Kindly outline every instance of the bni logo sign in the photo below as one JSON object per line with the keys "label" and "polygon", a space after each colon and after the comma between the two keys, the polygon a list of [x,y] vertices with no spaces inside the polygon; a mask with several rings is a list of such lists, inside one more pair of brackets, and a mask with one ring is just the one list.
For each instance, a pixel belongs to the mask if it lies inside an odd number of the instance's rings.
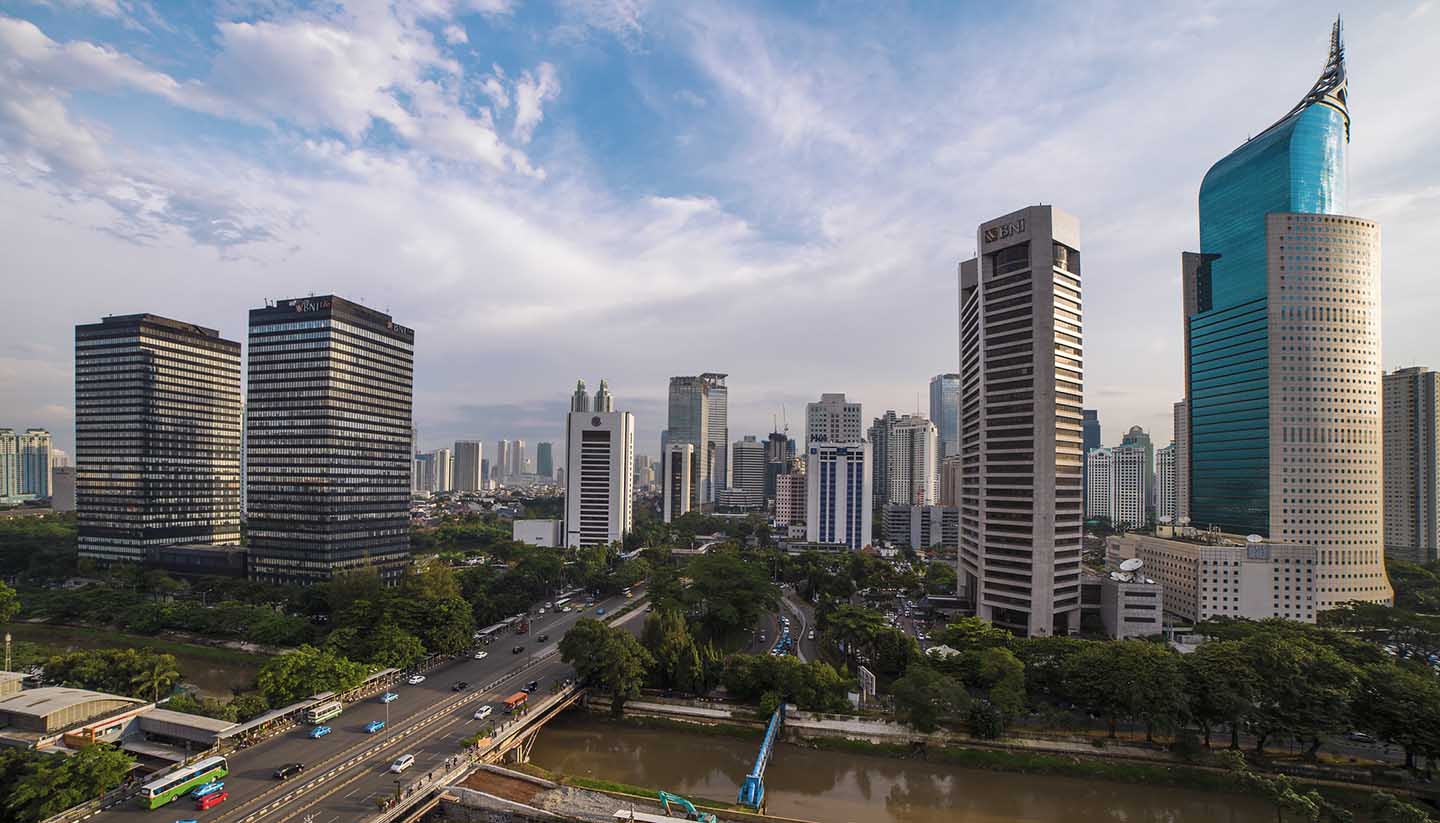
{"label": "bni logo sign", "polygon": [[1011,222],[988,228],[983,232],[983,242],[992,243],[1021,234],[1026,230],[1026,221],[1023,217]]}

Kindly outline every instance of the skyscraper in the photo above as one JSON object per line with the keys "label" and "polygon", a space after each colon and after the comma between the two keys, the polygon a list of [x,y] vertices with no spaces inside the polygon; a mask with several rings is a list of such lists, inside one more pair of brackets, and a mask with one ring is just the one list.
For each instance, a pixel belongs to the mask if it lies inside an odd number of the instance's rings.
{"label": "skyscraper", "polygon": [[938,433],[932,421],[917,415],[906,415],[899,418],[890,429],[886,458],[887,464],[886,476],[889,487],[885,502],[909,505],[934,505],[938,498],[939,468],[938,464],[939,442]]}
{"label": "skyscraper", "polygon": [[549,442],[541,442],[537,444],[536,463],[536,473],[541,477],[545,479],[551,479],[554,475],[553,450],[553,444]]}
{"label": "skyscraper", "polygon": [[52,450],[50,433],[46,429],[30,428],[20,434],[9,428],[2,428],[0,432],[0,502],[13,503],[31,499],[51,497],[51,469],[55,463],[53,457],[59,450]]}
{"label": "skyscraper", "polygon": [[861,420],[861,404],[847,402],[843,393],[822,393],[820,401],[808,403],[806,411],[806,447],[807,454],[810,446],[819,442],[857,443],[862,439]]}
{"label": "skyscraper", "polygon": [[516,439],[511,446],[510,456],[509,473],[511,477],[517,478],[526,473],[527,455],[527,449],[525,441],[521,439]]}
{"label": "skyscraper", "polygon": [[1123,446],[1114,448],[1097,448],[1089,453],[1087,483],[1088,491],[1087,518],[1105,518],[1116,529],[1133,529],[1145,527],[1149,522],[1148,497],[1144,488],[1145,453],[1142,448],[1135,446]]}
{"label": "skyscraper", "polygon": [[958,453],[959,434],[960,376],[955,373],[934,375],[930,381],[929,418],[936,426],[939,440],[939,458],[942,462],[944,458]]}
{"label": "skyscraper", "polygon": [[827,544],[843,544],[856,551],[871,543],[873,509],[872,480],[868,456],[868,444],[862,440],[853,443],[817,442],[808,447],[806,465],[806,508],[807,542]]}
{"label": "skyscraper", "polygon": [[743,439],[732,444],[730,453],[731,467],[731,488],[746,492],[752,500],[764,501],[766,486],[766,444],[760,442],[754,435],[745,435]]}
{"label": "skyscraper", "polygon": [[240,540],[241,346],[211,329],[148,314],[110,316],[98,323],[79,325],[75,329],[76,441],[76,498],[79,556],[100,561],[144,561],[151,552],[166,545],[188,543],[238,544]]}
{"label": "skyscraper", "polygon": [[894,410],[887,410],[884,414],[873,419],[865,438],[869,445],[868,455],[872,479],[872,511],[883,512],[885,504],[890,502],[891,489],[889,472],[890,466],[890,444],[895,425],[900,418]]}
{"label": "skyscraper", "polygon": [[482,478],[483,448],[480,441],[472,440],[455,441],[454,450],[454,469],[453,486],[454,490],[463,492],[478,491],[483,488]]}
{"label": "skyscraper", "polygon": [[1190,471],[1189,448],[1189,421],[1188,404],[1184,399],[1173,404],[1173,420],[1175,456],[1174,460],[1175,470],[1175,524],[1185,525],[1190,523]]}
{"label": "skyscraper", "polygon": [[977,232],[978,257],[960,265],[961,454],[962,458],[960,584],[981,617],[1025,635],[1067,634],[1078,627],[1081,547],[1083,529],[1081,263],[1078,219],[1050,206],[1032,206],[981,224]]}
{"label": "skyscraper", "polygon": [[498,441],[492,463],[494,474],[494,480],[501,482],[508,480],[510,475],[510,467],[514,459],[512,442],[504,438]]}
{"label": "skyscraper", "polygon": [[1440,473],[1440,391],[1440,374],[1422,366],[1397,370],[1384,376],[1384,443],[1385,549],[1387,555],[1415,562],[1429,562],[1440,558]]}
{"label": "skyscraper", "polygon": [[697,509],[710,506],[715,500],[715,492],[723,487],[726,456],[728,445],[723,439],[726,435],[728,394],[722,374],[707,373],[697,376],[678,376],[670,378],[667,428],[664,446],[688,443],[696,447],[693,459],[697,465],[697,481],[691,489],[692,501],[691,508]]}
{"label": "skyscraper", "polygon": [[616,412],[606,381],[602,380],[593,409],[584,394],[584,382],[578,383],[567,420],[566,463],[564,474],[566,487],[565,504],[566,547],[601,545],[622,541],[633,525],[634,507],[634,418],[630,412]]}
{"label": "skyscraper", "polygon": [[698,466],[694,460],[695,448],[691,443],[671,443],[667,447],[664,457],[664,467],[662,473],[663,494],[662,499],[662,521],[668,523],[691,511],[692,487],[698,476]]}
{"label": "skyscraper", "polygon": [[446,448],[434,450],[435,482],[435,492],[447,492],[454,491],[454,459],[452,451]]}
{"label": "skyscraper", "polygon": [[1156,521],[1174,523],[1177,516],[1176,471],[1176,443],[1171,443],[1155,452],[1155,513]]}
{"label": "skyscraper", "polygon": [[1312,546],[1318,550],[1316,611],[1355,599],[1388,604],[1394,597],[1384,569],[1379,277],[1380,232],[1375,222],[1346,215],[1346,170],[1350,123],[1343,44],[1337,19],[1326,66],[1312,88],[1289,113],[1210,167],[1199,194],[1200,252],[1183,254],[1190,517],[1194,526]]}
{"label": "skyscraper", "polygon": [[1144,453],[1144,485],[1147,511],[1154,512],[1154,447],[1150,435],[1137,425],[1130,428],[1126,434],[1122,437],[1121,446],[1128,446],[1140,448]]}
{"label": "skyscraper", "polygon": [[725,381],[728,375],[717,373],[703,373],[699,378],[707,383],[707,400],[708,408],[706,432],[708,447],[713,455],[710,492],[712,500],[718,497],[719,491],[731,485],[728,428],[728,388]]}
{"label": "skyscraper", "polygon": [[399,578],[409,561],[408,483],[411,459],[414,332],[386,314],[332,295],[282,300],[250,311],[247,410],[250,571],[252,578],[273,582],[319,582],[352,570],[375,567],[384,579]]}
{"label": "skyscraper", "polygon": [[1098,410],[1090,409],[1084,409],[1082,427],[1082,463],[1085,479],[1083,500],[1087,517],[1089,516],[1089,478],[1088,461],[1090,452],[1102,445],[1101,425],[1098,416]]}

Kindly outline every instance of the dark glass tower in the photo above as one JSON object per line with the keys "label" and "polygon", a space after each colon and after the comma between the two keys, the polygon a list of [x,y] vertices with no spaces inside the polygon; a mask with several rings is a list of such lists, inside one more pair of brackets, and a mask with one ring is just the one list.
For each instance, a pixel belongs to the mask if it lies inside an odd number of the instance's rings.
{"label": "dark glass tower", "polygon": [[414,331],[394,323],[390,316],[334,296],[285,300],[250,312],[247,411],[247,485],[251,575],[265,581],[315,582],[358,568],[376,567],[385,578],[399,577],[408,561]]}
{"label": "dark glass tower", "polygon": [[1287,115],[1213,165],[1202,182],[1199,196],[1200,252],[1183,255],[1186,324],[1187,394],[1189,405],[1190,518],[1197,527],[1217,526],[1228,533],[1270,535],[1270,469],[1271,363],[1269,269],[1267,258],[1267,214],[1343,214],[1346,203],[1346,162],[1350,122],[1340,21],[1335,21],[1328,62],[1314,86]]}

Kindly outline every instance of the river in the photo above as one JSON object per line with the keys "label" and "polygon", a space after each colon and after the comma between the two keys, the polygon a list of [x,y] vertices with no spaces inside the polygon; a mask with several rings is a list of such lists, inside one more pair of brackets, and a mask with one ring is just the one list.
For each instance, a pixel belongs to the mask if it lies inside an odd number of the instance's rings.
{"label": "river", "polygon": [[[1128,823],[1268,823],[1275,817],[1270,806],[1249,797],[1184,789],[966,769],[877,756],[815,750],[780,743],[766,773],[766,811],[772,814],[828,823],[1044,823],[1066,821],[1112,821]],[[531,762],[555,772],[665,789],[684,796],[733,801],[756,756],[760,734],[752,741],[662,729],[633,728],[572,711],[545,726],[531,752]]]}

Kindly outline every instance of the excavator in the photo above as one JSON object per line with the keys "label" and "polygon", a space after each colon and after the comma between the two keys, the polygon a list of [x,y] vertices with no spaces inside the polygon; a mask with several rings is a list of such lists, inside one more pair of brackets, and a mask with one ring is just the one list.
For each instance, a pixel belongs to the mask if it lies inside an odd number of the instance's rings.
{"label": "excavator", "polygon": [[671,814],[671,804],[677,806],[684,814],[684,819],[688,821],[698,821],[698,823],[717,823],[717,818],[713,813],[701,812],[688,800],[680,796],[663,791],[659,791],[658,796],[667,815]]}

